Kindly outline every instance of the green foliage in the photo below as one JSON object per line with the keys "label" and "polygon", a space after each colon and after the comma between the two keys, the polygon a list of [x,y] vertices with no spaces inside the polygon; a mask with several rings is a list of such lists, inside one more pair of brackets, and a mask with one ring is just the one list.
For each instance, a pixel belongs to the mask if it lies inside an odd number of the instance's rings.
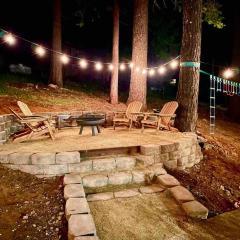
{"label": "green foliage", "polygon": [[217,2],[218,1],[212,0],[207,0],[203,2],[203,10],[202,8],[203,14],[203,21],[207,22],[209,25],[213,25],[213,27],[220,29],[222,29],[225,25],[223,22],[224,17],[222,15],[222,11],[220,10],[222,6],[222,5]]}

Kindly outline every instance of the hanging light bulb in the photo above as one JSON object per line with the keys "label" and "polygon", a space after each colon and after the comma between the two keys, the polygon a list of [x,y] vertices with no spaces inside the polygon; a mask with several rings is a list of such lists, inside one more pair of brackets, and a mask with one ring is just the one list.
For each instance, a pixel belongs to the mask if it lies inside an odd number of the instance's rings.
{"label": "hanging light bulb", "polygon": [[164,74],[166,71],[166,67],[162,66],[158,68],[158,73],[160,74]]}
{"label": "hanging light bulb", "polygon": [[37,45],[35,49],[35,52],[38,56],[43,57],[46,53],[46,51],[42,46],[38,45]]}
{"label": "hanging light bulb", "polygon": [[98,71],[101,71],[103,68],[103,66],[101,62],[97,62],[95,65],[95,69]]}
{"label": "hanging light bulb", "polygon": [[155,70],[154,69],[150,69],[149,72],[149,76],[154,76],[155,74]]}
{"label": "hanging light bulb", "polygon": [[229,68],[227,69],[223,72],[223,74],[224,78],[228,79],[233,77],[234,73],[235,72],[231,69]]}
{"label": "hanging light bulb", "polygon": [[124,63],[121,63],[120,66],[120,70],[123,71],[127,68],[126,67]]}
{"label": "hanging light bulb", "polygon": [[87,68],[88,64],[88,63],[85,59],[81,59],[79,62],[80,67],[84,69]]}
{"label": "hanging light bulb", "polygon": [[131,61],[129,64],[130,69],[131,68],[132,69],[134,65]]}
{"label": "hanging light bulb", "polygon": [[60,58],[61,62],[64,64],[68,64],[70,60],[69,58],[66,54],[62,54]]}
{"label": "hanging light bulb", "polygon": [[8,34],[5,34],[3,38],[6,43],[11,46],[15,45],[16,41],[16,38],[10,33],[6,33]]}
{"label": "hanging light bulb", "polygon": [[109,64],[108,68],[110,72],[111,71],[114,69],[113,64]]}
{"label": "hanging light bulb", "polygon": [[146,75],[147,73],[147,69],[143,69],[142,72],[143,75]]}
{"label": "hanging light bulb", "polygon": [[176,69],[178,67],[179,63],[177,60],[174,60],[170,62],[170,66],[172,69]]}

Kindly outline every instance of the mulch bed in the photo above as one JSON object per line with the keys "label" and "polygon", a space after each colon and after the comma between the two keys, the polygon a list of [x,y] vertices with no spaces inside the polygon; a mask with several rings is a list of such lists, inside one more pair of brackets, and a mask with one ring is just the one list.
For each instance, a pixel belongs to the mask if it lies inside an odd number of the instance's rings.
{"label": "mulch bed", "polygon": [[0,183],[1,181],[0,190],[0,239],[5,240],[15,239],[20,240],[28,240],[26,239],[37,240],[41,239],[48,240],[67,239],[66,222],[64,214],[64,206],[63,193],[62,178],[58,177],[53,179],[39,179],[29,174],[23,173],[19,171],[14,171],[0,166]]}

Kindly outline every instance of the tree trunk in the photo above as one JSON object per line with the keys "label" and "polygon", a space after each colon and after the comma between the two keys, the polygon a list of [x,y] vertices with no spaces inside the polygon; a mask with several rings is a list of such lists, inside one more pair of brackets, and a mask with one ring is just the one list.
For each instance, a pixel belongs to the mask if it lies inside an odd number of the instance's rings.
{"label": "tree trunk", "polygon": [[[54,13],[53,24],[53,34],[52,47],[54,51],[61,52],[62,50],[62,46],[61,40],[62,42],[61,23],[61,0],[54,0],[54,10],[53,15]],[[62,72],[62,64],[59,58],[60,55],[56,53],[52,53],[52,57],[50,75],[50,83],[55,84],[60,87],[64,86],[63,85]]]}
{"label": "tree trunk", "polygon": [[[239,13],[240,9],[240,3],[237,1],[234,5],[234,26],[233,37],[234,41],[233,43],[232,60],[232,64],[234,68],[239,68],[240,64],[240,44],[239,46],[240,40],[240,33],[238,29],[239,27],[240,21],[240,17]],[[235,96],[229,97],[229,101],[228,112],[231,119],[235,121],[240,122],[240,106],[239,108],[240,102],[240,96],[239,96],[233,95]],[[240,82],[240,76],[238,72],[234,78],[233,80],[237,82]]]}
{"label": "tree trunk", "polygon": [[[196,129],[197,120],[198,116],[198,103],[199,85],[199,81],[200,75],[199,68],[195,63],[200,63],[201,45],[201,39],[202,17],[202,0],[183,0],[183,30],[181,52],[181,62],[179,84],[178,88],[177,99],[179,104],[179,108],[178,115],[176,121],[177,128],[181,131],[187,131],[194,132]],[[184,62],[186,63],[184,66]]]}
{"label": "tree trunk", "polygon": [[114,0],[113,20],[113,40],[112,59],[112,63],[114,67],[112,71],[111,81],[111,85],[110,96],[111,104],[117,104],[118,102],[118,76],[119,56],[119,19],[120,11],[119,0]]}
{"label": "tree trunk", "polygon": [[[134,0],[134,5],[133,28],[133,40],[132,61],[135,67],[132,69],[131,74],[130,86],[128,102],[135,101],[141,101],[146,107],[147,84],[147,76],[144,74],[142,74],[142,69],[147,67],[147,61],[148,39],[148,0]],[[136,67],[140,67],[141,71],[136,72]]]}

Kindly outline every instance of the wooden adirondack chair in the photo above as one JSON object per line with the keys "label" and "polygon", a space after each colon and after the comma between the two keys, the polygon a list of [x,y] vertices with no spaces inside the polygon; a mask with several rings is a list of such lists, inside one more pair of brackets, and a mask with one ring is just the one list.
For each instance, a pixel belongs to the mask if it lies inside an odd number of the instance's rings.
{"label": "wooden adirondack chair", "polygon": [[119,125],[125,125],[129,127],[129,131],[131,129],[134,122],[136,122],[141,110],[143,105],[142,103],[138,101],[134,101],[129,104],[126,111],[124,112],[114,112],[113,125],[115,131],[116,126]]}
{"label": "wooden adirondack chair", "polygon": [[54,134],[49,123],[47,118],[39,116],[22,117],[13,110],[10,108],[9,107],[10,110],[14,115],[17,119],[17,121],[25,126],[25,128],[24,129],[20,131],[15,133],[12,137],[14,142],[21,142],[32,139],[40,136],[47,135],[53,140],[55,140]]}
{"label": "wooden adirondack chair", "polygon": [[[20,101],[17,101],[17,105],[18,105],[22,113],[25,117],[36,116],[36,115],[32,113],[33,112],[29,109],[28,105]],[[53,121],[53,120],[49,118],[49,116],[47,116],[45,117],[49,119],[48,120],[52,128],[52,130],[54,133],[56,129],[55,129],[54,125],[55,121]],[[34,124],[33,122],[32,124]]]}
{"label": "wooden adirondack chair", "polygon": [[164,105],[160,112],[161,113],[144,113],[144,118],[141,122],[142,126],[142,131],[143,133],[144,129],[146,126],[156,128],[157,130],[164,129],[172,131],[178,131],[178,129],[174,128],[173,125],[176,115],[175,113],[178,107],[178,102],[174,101],[172,101],[165,104]]}

